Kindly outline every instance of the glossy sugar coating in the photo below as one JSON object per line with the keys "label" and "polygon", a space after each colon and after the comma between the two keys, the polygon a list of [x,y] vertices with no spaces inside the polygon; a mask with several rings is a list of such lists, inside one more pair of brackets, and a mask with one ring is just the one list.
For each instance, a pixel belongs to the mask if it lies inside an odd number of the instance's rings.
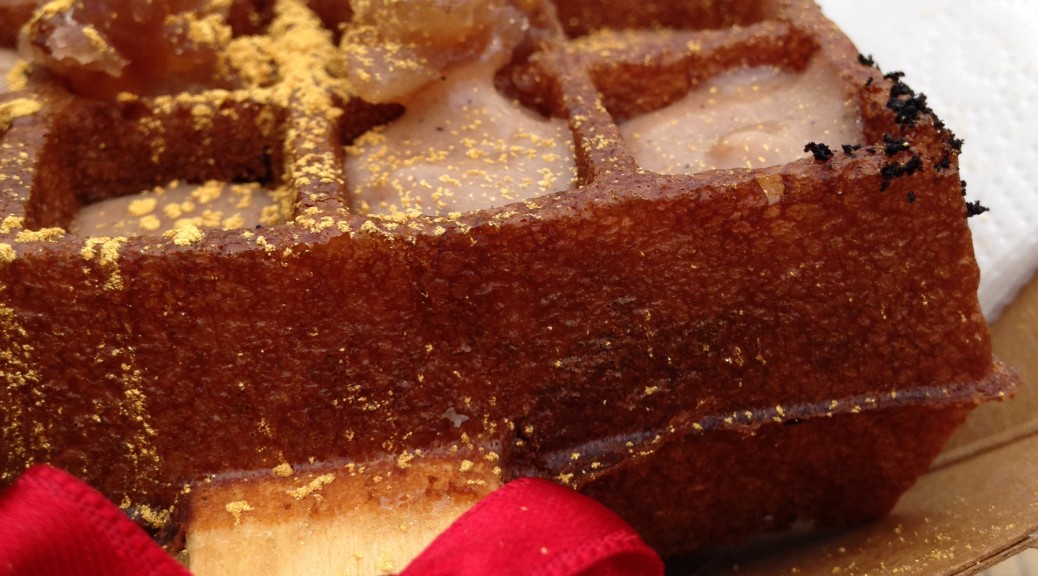
{"label": "glossy sugar coating", "polygon": [[[48,462],[69,469],[151,524],[164,524],[189,483],[292,463],[315,466],[466,453],[491,462],[502,481],[526,474],[551,478],[590,494],[617,510],[666,555],[732,542],[800,520],[834,524],[864,521],[887,512],[974,404],[1009,393],[1013,378],[993,360],[975,294],[978,278],[956,164],[959,144],[897,75],[883,77],[810,2],[499,2],[514,18],[516,43],[494,79],[498,90],[545,117],[563,119],[572,137],[576,171],[567,190],[464,214],[379,216],[360,214],[343,171],[347,144],[404,113],[399,103],[363,101],[349,76],[350,15],[335,3],[271,2],[193,5],[156,2],[165,22],[209,20],[219,49],[192,51],[191,76],[176,73],[177,58],[152,76],[82,77],[41,57],[0,101],[0,444],[0,473],[5,484],[31,463]],[[814,60],[832,66],[861,117],[863,142],[812,142],[803,158],[777,166],[664,176],[638,166],[617,124],[673,102],[712,77],[745,65],[801,70]],[[292,201],[283,223],[225,230],[194,225],[141,236],[82,236],[66,230],[82,206],[174,182],[251,182],[289,191]],[[45,44],[47,17],[30,26],[29,39]]]}

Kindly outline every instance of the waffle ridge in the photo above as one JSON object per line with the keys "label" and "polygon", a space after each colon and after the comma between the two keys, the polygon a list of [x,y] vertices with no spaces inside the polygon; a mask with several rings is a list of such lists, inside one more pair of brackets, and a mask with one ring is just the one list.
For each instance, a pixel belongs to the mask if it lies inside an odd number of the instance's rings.
{"label": "waffle ridge", "polygon": [[[529,21],[521,42],[494,77],[498,89],[544,117],[563,119],[572,138],[577,173],[568,189],[487,209],[448,215],[361,214],[343,170],[349,143],[402,115],[399,104],[367,102],[351,94],[337,43],[350,20],[332,2],[234,2],[235,46],[252,52],[231,62],[232,76],[170,93],[81,96],[58,73],[36,64],[0,100],[0,401],[0,483],[7,484],[28,465],[44,461],[66,468],[132,510],[170,510],[185,499],[185,484],[292,463],[336,464],[467,450],[496,464],[499,477],[546,476],[581,490],[615,509],[665,555],[685,553],[805,521],[844,526],[886,514],[976,404],[1012,393],[1013,375],[993,358],[976,296],[978,277],[957,168],[959,142],[900,79],[871,65],[811,1],[514,2]],[[861,118],[864,142],[823,142],[829,152],[770,167],[663,176],[640,167],[618,124],[671,103],[725,71],[753,65],[801,71],[814,59],[831,65]],[[90,236],[68,231],[81,206],[174,182],[256,182],[275,190],[280,223],[228,230],[190,226],[158,235]]]}

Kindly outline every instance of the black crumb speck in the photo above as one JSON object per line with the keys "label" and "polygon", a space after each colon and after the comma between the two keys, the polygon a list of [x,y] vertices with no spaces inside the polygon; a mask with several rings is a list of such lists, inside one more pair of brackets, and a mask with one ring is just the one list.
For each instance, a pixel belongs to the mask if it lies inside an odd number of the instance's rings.
{"label": "black crumb speck", "polygon": [[964,198],[967,194],[967,182],[964,180],[960,180],[960,186],[961,194]]}
{"label": "black crumb speck", "polygon": [[948,142],[949,146],[957,153],[961,153],[964,142],[963,139],[952,137]]}
{"label": "black crumb speck", "polygon": [[907,200],[910,204],[915,202],[917,198],[915,192],[910,191],[907,195]]}
{"label": "black crumb speck", "polygon": [[910,146],[906,139],[895,139],[889,134],[884,134],[883,138],[884,144],[884,150],[887,156],[892,156],[903,151],[908,149]]}
{"label": "black crumb speck", "polygon": [[897,114],[895,120],[898,124],[905,125],[913,125],[921,115],[928,114],[932,111],[928,106],[925,94],[919,94],[906,98],[896,97],[892,95],[886,106]]}
{"label": "black crumb speck", "polygon": [[889,98],[887,102],[887,107],[896,113],[896,122],[902,126],[913,125],[922,114],[933,114],[927,103],[927,97],[923,94],[917,94],[906,84],[902,80],[904,72],[892,72],[884,75],[885,78],[893,82],[889,92]]}
{"label": "black crumb speck", "polygon": [[862,148],[861,144],[857,145],[844,144],[841,146],[843,153],[851,157],[856,157],[855,152]]}
{"label": "black crumb speck", "polygon": [[825,161],[833,157],[835,155],[827,145],[820,143],[810,142],[805,146],[804,151],[812,153],[815,160],[820,161]]}
{"label": "black crumb speck", "polygon": [[913,156],[909,161],[902,163],[893,162],[885,165],[881,168],[882,182],[880,190],[883,191],[888,188],[893,179],[905,176],[910,176],[923,169],[923,163],[919,156]]}
{"label": "black crumb speck", "polygon": [[990,209],[982,205],[979,200],[970,202],[966,202],[967,217],[971,217],[979,215],[989,211]]}
{"label": "black crumb speck", "polygon": [[865,55],[858,53],[858,60],[861,65],[871,67],[878,68],[878,67],[872,55]]}
{"label": "black crumb speck", "polygon": [[907,84],[897,81],[892,85],[890,92],[890,97],[910,96],[914,96],[915,94],[914,90],[910,88]]}

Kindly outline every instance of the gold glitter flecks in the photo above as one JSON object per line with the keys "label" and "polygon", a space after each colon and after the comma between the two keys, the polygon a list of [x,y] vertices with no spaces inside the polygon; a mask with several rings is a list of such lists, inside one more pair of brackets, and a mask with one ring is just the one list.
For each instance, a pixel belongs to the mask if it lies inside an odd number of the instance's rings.
{"label": "gold glitter flecks", "polygon": [[5,243],[0,243],[0,263],[11,263],[16,259],[17,255],[12,245]]}
{"label": "gold glitter flecks", "polygon": [[123,237],[98,237],[87,239],[79,254],[87,261],[97,260],[101,268],[108,276],[104,285],[104,290],[121,290],[124,286],[119,266],[119,250],[121,246],[127,239]]}
{"label": "gold glitter flecks", "polygon": [[25,89],[28,83],[28,72],[31,66],[29,62],[24,60],[19,60],[8,73],[6,79],[9,91],[20,91]]}
{"label": "gold glitter flecks", "polygon": [[235,520],[235,525],[240,525],[241,517],[244,512],[254,511],[254,508],[245,500],[239,500],[237,501],[232,501],[225,505],[225,510],[233,516]]}
{"label": "gold glitter flecks", "polygon": [[23,227],[24,217],[9,215],[0,222],[0,233],[7,234],[14,230],[21,230]]}
{"label": "gold glitter flecks", "polygon": [[162,235],[172,240],[175,245],[183,247],[199,243],[204,239],[205,233],[195,224],[188,223],[167,232]]}
{"label": "gold glitter flecks", "polygon": [[277,250],[276,246],[269,242],[267,240],[264,236],[255,236],[255,243],[260,247],[264,249],[267,254],[273,254]]}
{"label": "gold glitter flecks", "polygon": [[298,488],[285,491],[296,500],[301,500],[306,497],[311,495],[318,496],[320,491],[326,486],[335,481],[336,477],[334,473],[329,473],[317,477],[307,484]]}
{"label": "gold glitter flecks", "polygon": [[[125,399],[124,410],[130,418],[139,423],[144,434],[149,437],[155,437],[157,434],[153,427],[148,422],[149,415],[146,409],[145,402],[145,394],[138,388],[124,390]],[[134,370],[131,377],[131,381],[135,384],[141,384],[140,370]]]}
{"label": "gold glitter flecks", "polygon": [[12,124],[17,119],[34,115],[42,109],[42,105],[39,101],[29,98],[19,98],[4,103],[0,103],[0,132],[6,131]]}
{"label": "gold glitter flecks", "polygon": [[160,529],[166,526],[172,515],[172,509],[164,509],[156,510],[146,505],[140,505],[138,509],[139,518],[146,524],[155,529]]}
{"label": "gold glitter flecks", "polygon": [[66,231],[61,228],[44,228],[37,230],[23,230],[17,233],[15,241],[21,243],[44,242],[55,241],[65,235]]}
{"label": "gold glitter flecks", "polygon": [[230,74],[239,78],[247,85],[259,86],[271,84],[277,80],[278,69],[275,63],[274,45],[269,37],[249,35],[232,39],[225,49],[227,64],[231,70]]}
{"label": "gold glitter flecks", "polygon": [[40,379],[32,357],[33,348],[26,343],[30,334],[19,321],[16,312],[7,303],[5,296],[6,286],[0,282],[0,363],[6,368],[0,371],[0,401],[6,405],[0,436],[8,453],[19,456],[27,467],[35,461],[35,454],[48,454],[51,446],[50,438],[45,427],[32,416],[32,411],[41,410],[45,413],[49,411],[45,399],[40,392]]}
{"label": "gold glitter flecks", "polygon": [[210,14],[200,17],[192,13],[184,13],[174,16],[184,20],[188,31],[188,38],[196,44],[212,46],[218,50],[229,43],[232,35],[232,30],[224,21],[223,17],[219,14]]}
{"label": "gold glitter flecks", "polygon": [[416,455],[413,453],[408,452],[404,452],[399,455],[397,459],[397,466],[402,469],[406,469],[410,467],[412,461],[415,459]]}
{"label": "gold glitter flecks", "polygon": [[158,202],[157,198],[153,197],[149,197],[145,198],[140,198],[131,202],[128,207],[128,211],[132,216],[141,217],[146,215],[154,211]]}
{"label": "gold glitter flecks", "polygon": [[118,404],[119,415],[124,420],[132,424],[131,430],[124,438],[127,459],[135,469],[137,478],[144,479],[153,477],[160,464],[160,458],[153,443],[158,434],[151,422],[151,415],[148,409],[146,394],[147,384],[140,369],[136,367],[137,363],[134,350],[130,348],[115,348],[101,345],[97,354],[108,356],[106,360],[120,363],[118,370],[109,373],[108,378],[117,382],[123,391],[123,399]]}

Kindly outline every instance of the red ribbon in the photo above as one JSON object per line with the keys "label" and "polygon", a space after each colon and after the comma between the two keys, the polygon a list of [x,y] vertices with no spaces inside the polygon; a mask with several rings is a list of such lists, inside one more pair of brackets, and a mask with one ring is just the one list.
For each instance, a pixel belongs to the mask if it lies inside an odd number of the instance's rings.
{"label": "red ribbon", "polygon": [[473,576],[486,574],[544,576],[663,576],[663,566],[660,559],[623,520],[600,504],[571,490],[543,480],[524,478],[507,484],[484,498],[455,522],[409,565],[400,576]]}
{"label": "red ribbon", "polygon": [[[663,562],[624,521],[601,505],[573,491],[546,481],[526,478],[511,482],[484,498],[445,531],[402,572],[399,576],[477,576],[488,575],[569,576],[663,576]],[[125,576],[190,576],[189,572],[153,542],[145,532],[102,495],[74,477],[49,466],[35,466],[28,471],[0,496],[0,575],[53,576],[71,574]]]}
{"label": "red ribbon", "polygon": [[86,576],[132,576],[148,574],[158,576],[190,576],[189,572],[153,542],[149,536],[117,507],[89,486],[63,471],[47,466],[36,466],[27,471],[0,497],[0,574],[24,576],[52,576],[74,574]]}

